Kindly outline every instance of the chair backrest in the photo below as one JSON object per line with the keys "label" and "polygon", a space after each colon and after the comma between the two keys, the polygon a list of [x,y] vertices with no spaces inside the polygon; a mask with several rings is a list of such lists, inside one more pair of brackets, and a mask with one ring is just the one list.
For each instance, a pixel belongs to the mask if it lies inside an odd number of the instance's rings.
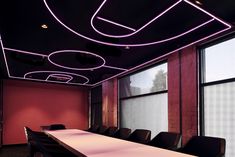
{"label": "chair backrest", "polygon": [[104,132],[105,135],[113,137],[118,130],[118,127],[111,126],[113,127],[109,127],[105,133]]}
{"label": "chair backrest", "polygon": [[65,125],[63,124],[52,124],[51,126],[50,124],[49,130],[61,130],[66,129]]}
{"label": "chair backrest", "polygon": [[100,134],[105,134],[106,130],[107,132],[108,127],[103,125],[99,127],[98,132]]}
{"label": "chair backrest", "polygon": [[87,131],[95,133],[97,133],[99,129],[99,125],[93,124],[95,125],[90,125],[92,126],[85,131]]}
{"label": "chair backrest", "polygon": [[180,133],[170,132],[161,132],[153,138],[149,143],[149,145],[157,147],[171,150],[175,150],[177,149],[181,139],[181,135]]}
{"label": "chair backrest", "polygon": [[149,143],[149,142],[151,138],[151,131],[149,130],[141,129],[137,129],[129,136],[128,140],[131,141],[140,143],[145,144]]}
{"label": "chair backrest", "polygon": [[25,126],[24,128],[25,136],[28,143],[31,139],[30,135],[29,137],[29,132],[31,129]]}
{"label": "chair backrest", "polygon": [[118,130],[114,135],[114,137],[121,139],[127,140],[126,139],[130,136],[131,132],[131,129],[127,128],[119,128]]}
{"label": "chair backrest", "polygon": [[194,155],[201,157],[223,157],[225,154],[225,149],[226,143],[225,139],[221,138],[204,136],[193,136],[180,151],[181,152],[189,154]]}

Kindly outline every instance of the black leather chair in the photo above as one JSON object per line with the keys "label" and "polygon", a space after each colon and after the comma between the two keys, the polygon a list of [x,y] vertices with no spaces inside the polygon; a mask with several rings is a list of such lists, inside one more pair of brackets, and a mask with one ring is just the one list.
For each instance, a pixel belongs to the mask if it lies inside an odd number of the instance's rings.
{"label": "black leather chair", "polygon": [[63,124],[52,124],[51,126],[50,124],[49,130],[61,130],[66,129],[65,125]]}
{"label": "black leather chair", "polygon": [[[43,135],[40,134],[42,133],[32,131],[30,128],[26,127],[24,127],[25,131],[26,137],[28,144],[30,155],[30,157],[34,157],[35,153],[39,152],[40,153],[41,153],[43,157],[76,157],[75,155],[60,145],[55,141],[54,141],[48,137]],[[51,140],[54,142],[47,142]],[[49,139],[46,139],[47,138]]]}
{"label": "black leather chair", "polygon": [[118,127],[117,127],[111,126],[113,127],[109,127],[104,134],[105,135],[113,137],[118,130]]}
{"label": "black leather chair", "polygon": [[99,125],[93,124],[95,125],[90,125],[92,126],[85,131],[96,133],[98,133],[99,127]]}
{"label": "black leather chair", "polygon": [[132,133],[131,134],[128,138],[127,140],[134,142],[145,144],[149,143],[149,142],[151,138],[151,131],[149,130],[141,129],[137,129]]}
{"label": "black leather chair", "polygon": [[179,144],[181,139],[181,135],[180,133],[168,132],[161,132],[153,138],[148,144],[152,146],[153,146],[166,149],[170,150],[174,150],[178,149]]}
{"label": "black leather chair", "polygon": [[100,126],[97,133],[102,134],[102,135],[105,134],[105,133],[108,129],[108,127],[103,125],[101,126]]}
{"label": "black leather chair", "polygon": [[117,132],[115,133],[113,137],[116,137],[117,138],[126,140],[130,135],[131,133],[131,129],[127,128],[119,128]]}
{"label": "black leather chair", "polygon": [[193,136],[186,144],[183,148],[179,149],[179,153],[180,152],[188,154],[193,155],[200,157],[223,157],[225,154],[225,149],[226,143],[225,139],[221,138],[204,136]]}

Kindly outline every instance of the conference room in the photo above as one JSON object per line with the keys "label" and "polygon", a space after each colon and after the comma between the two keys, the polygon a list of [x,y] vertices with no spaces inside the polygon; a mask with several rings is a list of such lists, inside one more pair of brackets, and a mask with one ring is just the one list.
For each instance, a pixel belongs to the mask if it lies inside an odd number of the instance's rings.
{"label": "conference room", "polygon": [[31,0],[17,1],[0,1],[0,157],[104,157],[108,156],[117,157],[156,157],[235,157],[235,151],[235,69],[235,28],[235,1],[229,0],[218,1],[210,0],[111,0],[84,1],[78,0],[57,1],[53,0]]}

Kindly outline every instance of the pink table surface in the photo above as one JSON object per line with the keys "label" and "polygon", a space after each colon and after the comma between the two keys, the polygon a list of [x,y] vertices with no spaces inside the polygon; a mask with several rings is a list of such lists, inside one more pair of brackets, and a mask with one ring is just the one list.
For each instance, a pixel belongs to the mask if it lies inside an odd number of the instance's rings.
{"label": "pink table surface", "polygon": [[164,149],[158,148],[124,140],[119,139],[101,135],[80,130],[76,129],[67,129],[65,130],[49,131],[45,131],[49,136],[55,139],[61,144],[68,149],[79,156],[80,155],[88,157],[193,157],[193,156]]}

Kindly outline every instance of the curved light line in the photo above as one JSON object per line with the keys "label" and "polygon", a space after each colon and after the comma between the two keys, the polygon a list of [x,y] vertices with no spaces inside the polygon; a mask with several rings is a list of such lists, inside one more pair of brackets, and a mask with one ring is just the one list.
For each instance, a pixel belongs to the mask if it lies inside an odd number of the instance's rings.
{"label": "curved light line", "polygon": [[[48,57],[49,62],[56,66],[66,69],[75,70],[92,70],[100,68],[104,66],[106,62],[104,58],[94,53],[88,52],[88,51],[72,50],[59,50],[61,51],[56,51],[49,54]],[[103,62],[100,66],[89,68],[75,68],[61,65],[56,63],[49,58],[55,54],[62,53],[66,52],[72,52],[79,53],[88,54],[96,57],[101,59]]]}
{"label": "curved light line", "polygon": [[[147,23],[138,29],[134,32],[129,34],[123,35],[111,35],[103,33],[97,29],[95,27],[93,24],[93,22],[95,17],[101,9],[106,2],[108,0],[104,0],[100,7],[97,10],[92,17],[90,22],[93,29],[98,33],[104,36],[115,38],[122,38],[129,37],[133,35],[134,35],[139,32],[145,28],[153,22],[162,16],[177,5],[181,2],[183,1],[181,0],[177,1],[177,2],[158,15],[151,20]],[[112,23],[112,21],[109,22]]]}
{"label": "curved light line", "polygon": [[231,28],[226,28],[222,30],[212,34],[203,38],[186,45],[174,50],[167,53],[163,55],[148,61],[134,67],[129,69],[126,71],[124,71],[113,76],[103,80],[96,83],[90,85],[93,87],[97,86],[104,82],[117,77],[129,74],[130,73],[137,69],[142,68],[148,65],[150,65],[156,62],[157,61],[162,59],[178,51],[193,45],[200,42],[208,39],[214,36],[226,31],[230,29]]}
{"label": "curved light line", "polygon": [[[32,72],[28,72],[24,74],[24,79],[28,79],[27,75],[41,73],[48,73],[61,74],[65,74],[72,75],[83,78],[87,81],[83,83],[80,84],[85,84],[89,82],[89,79],[86,77],[85,76],[74,73],[67,72],[57,71],[30,71]],[[54,81],[52,82],[56,82],[58,81]]]}
{"label": "curved light line", "polygon": [[[63,78],[67,79],[68,77],[68,81],[65,82],[67,83],[73,79],[74,78],[70,75],[62,74],[52,74],[48,75],[48,77],[46,79],[47,82],[50,77]],[[58,77],[55,77],[59,75],[62,75]],[[58,82],[60,82],[59,80]],[[62,80],[61,82],[63,82]],[[50,81],[50,80],[49,79],[49,81]]]}
{"label": "curved light line", "polygon": [[39,79],[27,78],[12,76],[8,77],[14,79],[28,80],[33,81],[44,82],[48,82],[62,84],[67,84],[71,85],[69,84],[74,85],[79,85],[92,87],[92,85],[90,84],[74,83],[70,82],[71,83],[62,82],[48,81],[43,80]]}
{"label": "curved light line", "polygon": [[[125,46],[134,47],[147,46],[157,44],[154,42],[145,43],[139,44],[118,44],[106,42],[101,41],[94,39],[91,38],[81,34],[75,31],[66,25],[58,18],[57,17],[50,8],[47,3],[47,0],[43,0],[45,5],[46,6],[48,10],[55,19],[58,22],[64,27],[70,31],[71,32],[85,39],[98,43],[106,45],[112,46],[127,47]],[[214,18],[220,22],[222,21],[220,20],[211,14],[204,10],[200,8],[200,10],[207,14],[208,15]],[[223,24],[227,24],[225,25],[229,27],[230,29],[231,27],[231,26],[225,22],[223,21],[222,25]],[[190,3],[186,3],[194,7],[196,7],[191,4]],[[186,1],[184,0],[184,2],[188,2]],[[195,8],[199,9],[198,8],[198,7]]]}

